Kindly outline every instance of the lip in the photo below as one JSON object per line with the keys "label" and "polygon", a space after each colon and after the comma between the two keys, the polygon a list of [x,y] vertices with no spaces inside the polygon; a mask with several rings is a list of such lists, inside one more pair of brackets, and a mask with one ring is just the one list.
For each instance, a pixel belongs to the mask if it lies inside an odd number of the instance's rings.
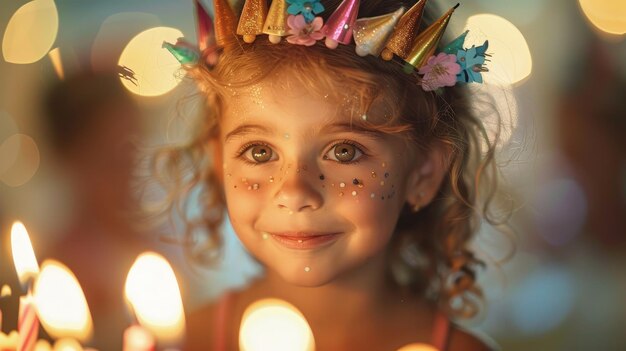
{"label": "lip", "polygon": [[315,249],[327,246],[336,241],[342,234],[337,232],[331,233],[298,232],[269,232],[272,239],[280,245],[290,249],[303,250],[308,250]]}

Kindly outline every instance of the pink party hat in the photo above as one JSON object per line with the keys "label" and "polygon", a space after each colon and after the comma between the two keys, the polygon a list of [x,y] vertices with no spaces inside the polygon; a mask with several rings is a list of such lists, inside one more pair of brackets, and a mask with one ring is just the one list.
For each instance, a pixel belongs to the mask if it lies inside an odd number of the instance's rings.
{"label": "pink party hat", "polygon": [[197,23],[198,28],[197,35],[198,49],[202,52],[208,47],[215,45],[215,34],[214,29],[213,22],[211,18],[206,10],[199,0],[194,1],[196,11]]}
{"label": "pink party hat", "polygon": [[353,28],[357,18],[360,2],[359,0],[344,0],[327,20],[326,23],[322,29],[322,33],[329,39],[346,45],[350,43],[352,36]]}

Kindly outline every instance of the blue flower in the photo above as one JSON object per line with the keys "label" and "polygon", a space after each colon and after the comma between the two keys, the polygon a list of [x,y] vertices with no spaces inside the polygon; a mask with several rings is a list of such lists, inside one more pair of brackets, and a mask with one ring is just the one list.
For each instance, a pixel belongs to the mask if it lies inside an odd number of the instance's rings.
{"label": "blue flower", "polygon": [[481,46],[477,47],[473,46],[469,49],[461,49],[457,51],[457,62],[461,67],[461,72],[457,76],[457,81],[459,82],[470,83],[472,82],[483,83],[481,72],[488,70],[482,66],[485,62],[485,57],[488,46],[488,40]]}
{"label": "blue flower", "polygon": [[308,24],[315,19],[315,15],[319,14],[325,10],[323,5],[320,2],[320,0],[286,0],[288,4],[290,4],[287,10],[288,14],[295,15],[302,14]]}

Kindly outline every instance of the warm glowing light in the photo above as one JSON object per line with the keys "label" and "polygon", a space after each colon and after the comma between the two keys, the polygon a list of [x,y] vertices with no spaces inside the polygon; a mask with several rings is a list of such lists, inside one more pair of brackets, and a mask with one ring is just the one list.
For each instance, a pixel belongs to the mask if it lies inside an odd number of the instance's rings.
{"label": "warm glowing light", "polygon": [[52,351],[52,347],[48,341],[43,339],[39,339],[35,344],[35,346],[34,351]]}
{"label": "warm glowing light", "polygon": [[33,249],[28,233],[23,223],[17,221],[12,225],[11,236],[11,243],[13,259],[16,271],[21,284],[27,283],[29,279],[35,279],[39,273],[39,266],[36,258]]}
{"label": "warm glowing light", "polygon": [[69,338],[64,338],[56,341],[54,345],[54,351],[83,351],[83,349],[79,342],[77,340]]}
{"label": "warm glowing light", "polygon": [[57,338],[67,337],[85,341],[91,337],[93,328],[92,320],[85,296],[74,274],[65,265],[53,260],[48,260],[43,263],[41,272],[35,284],[34,297],[39,318],[46,331],[51,335]]}
{"label": "warm glowing light", "polygon": [[60,79],[63,80],[65,76],[61,59],[60,49],[58,48],[53,48],[48,54],[53,65],[55,72]]}
{"label": "warm glowing light", "polygon": [[10,286],[6,284],[4,284],[1,289],[0,292],[0,297],[8,297],[12,295],[12,290]]}
{"label": "warm glowing light", "polygon": [[53,0],[35,0],[26,3],[16,11],[10,19],[3,37],[2,50],[4,59],[8,62],[19,64],[27,64],[35,62],[39,60],[46,55],[52,46],[56,38],[58,29],[58,15],[56,6]]}
{"label": "warm glowing light", "polygon": [[175,75],[180,68],[180,63],[166,49],[162,48],[163,41],[174,43],[178,38],[183,37],[182,32],[178,29],[166,27],[156,27],[144,31],[135,36],[126,46],[121,55],[118,64],[123,67],[127,67],[129,75],[134,75],[134,80],[127,77],[121,78],[123,84],[127,89],[136,94],[143,96],[158,96],[166,93],[173,89],[181,80]]}
{"label": "warm glowing light", "polygon": [[240,329],[239,342],[241,350],[246,351],[272,350],[277,351],[310,351],[314,350],[315,346],[314,338],[311,330],[304,316],[292,305],[282,300],[274,299],[265,299],[256,302],[249,306],[244,313]]}
{"label": "warm glowing light", "polygon": [[[4,164],[4,161],[0,161],[0,173],[0,179],[7,185],[13,187],[18,187],[28,182],[38,170],[40,163],[40,156],[38,147],[34,140],[29,136],[22,134],[15,134],[4,141],[0,147],[0,156],[9,155],[9,160],[7,164]],[[7,166],[8,164],[8,169],[2,169]]]}
{"label": "warm glowing light", "polygon": [[0,350],[14,350],[17,348],[18,340],[18,335],[17,331],[13,330],[14,331],[9,332],[9,334],[4,334],[1,330],[0,333]]}
{"label": "warm glowing light", "polygon": [[410,344],[403,347],[397,350],[398,351],[438,351],[438,349],[430,345],[425,344],[421,343],[413,343],[415,344]]}
{"label": "warm glowing light", "polygon": [[174,344],[180,341],[184,334],[185,322],[182,302],[179,287],[174,273],[170,265],[165,258],[156,253],[147,252],[140,255],[134,263],[128,274],[125,286],[126,297],[132,306],[139,323],[153,334],[161,344]]}
{"label": "warm glowing light", "polygon": [[489,58],[491,62],[486,62],[486,66],[490,71],[483,74],[485,82],[506,85],[520,82],[530,75],[532,70],[532,59],[528,45],[524,37],[517,27],[507,20],[501,17],[491,14],[480,14],[469,17],[465,28],[470,30],[465,42],[465,47],[471,47],[471,45],[481,45],[487,38],[489,41],[489,47],[487,52],[494,55]]}
{"label": "warm glowing light", "polygon": [[622,0],[579,0],[580,7],[585,15],[594,26],[606,33],[620,35],[626,34],[626,1]]}

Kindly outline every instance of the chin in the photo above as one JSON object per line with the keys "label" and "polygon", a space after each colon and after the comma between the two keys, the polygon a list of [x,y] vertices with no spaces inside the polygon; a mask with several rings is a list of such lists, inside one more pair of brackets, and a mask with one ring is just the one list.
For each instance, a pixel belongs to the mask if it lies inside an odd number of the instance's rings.
{"label": "chin", "polygon": [[327,274],[330,272],[312,271],[306,272],[303,270],[291,270],[287,271],[278,271],[278,273],[286,283],[296,286],[303,287],[309,287],[311,288],[323,286],[333,281],[335,276],[331,274]]}

